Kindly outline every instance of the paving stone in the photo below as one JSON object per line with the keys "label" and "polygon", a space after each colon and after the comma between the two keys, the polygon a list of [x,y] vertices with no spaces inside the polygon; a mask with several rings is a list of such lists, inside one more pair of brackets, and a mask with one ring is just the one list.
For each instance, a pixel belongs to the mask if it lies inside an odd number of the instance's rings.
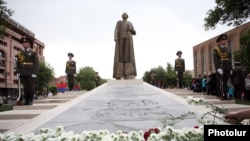
{"label": "paving stone", "polygon": [[21,119],[31,119],[39,115],[37,114],[11,114],[9,115],[0,115],[0,120],[6,120]]}
{"label": "paving stone", "polygon": [[[15,105],[11,111],[0,112],[0,131],[1,133],[6,132],[14,132],[17,130],[20,132],[24,131],[29,130],[27,126],[25,125],[29,125],[31,123],[35,124],[35,126],[40,124],[41,121],[46,121],[46,119],[49,119],[49,116],[55,114],[52,109],[56,109],[58,106],[63,105],[68,102],[73,99],[74,99],[83,94],[87,92],[85,91],[73,91],[71,92],[67,92],[63,94],[59,94],[54,96],[49,97],[45,97],[37,99],[34,100],[34,104],[28,106],[24,105],[18,106]],[[52,111],[52,113],[49,113],[49,111]],[[47,116],[42,116],[45,115]]]}
{"label": "paving stone", "polygon": [[41,103],[64,103],[70,100],[66,99],[44,99],[42,100],[38,100],[34,101],[34,104]]}
{"label": "paving stone", "polygon": [[13,110],[31,110],[46,109],[51,109],[56,107],[58,105],[34,105],[30,106],[14,106]]}

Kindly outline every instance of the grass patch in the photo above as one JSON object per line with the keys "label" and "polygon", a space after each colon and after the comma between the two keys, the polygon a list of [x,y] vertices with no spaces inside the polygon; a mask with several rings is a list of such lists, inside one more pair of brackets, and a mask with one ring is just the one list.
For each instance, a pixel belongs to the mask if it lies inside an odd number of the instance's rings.
{"label": "grass patch", "polygon": [[13,104],[4,104],[0,106],[0,112],[6,111],[13,110]]}
{"label": "grass patch", "polygon": [[237,99],[236,98],[235,103],[238,104],[250,105],[250,100],[244,100]]}

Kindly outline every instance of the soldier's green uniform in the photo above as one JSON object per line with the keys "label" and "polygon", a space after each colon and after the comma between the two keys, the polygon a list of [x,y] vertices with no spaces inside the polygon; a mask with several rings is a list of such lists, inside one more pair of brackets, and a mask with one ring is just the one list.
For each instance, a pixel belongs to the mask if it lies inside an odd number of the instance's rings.
{"label": "soldier's green uniform", "polygon": [[66,63],[66,67],[65,72],[67,75],[67,79],[69,91],[72,91],[74,86],[74,79],[76,72],[76,63],[73,59],[72,61],[72,57],[73,57],[75,56],[71,53],[68,53],[69,58],[70,58]]}
{"label": "soldier's green uniform", "polygon": [[[180,56],[179,58],[175,59],[175,64],[174,68],[176,72],[177,78],[177,84],[179,88],[182,88],[183,84],[183,74],[185,71],[185,60]],[[182,51],[178,51],[176,54],[177,56],[182,55]]]}
{"label": "soldier's green uniform", "polygon": [[232,57],[231,53],[227,48],[225,45],[227,44],[227,35],[225,34],[223,34],[219,36],[216,41],[218,44],[218,46],[214,48],[213,53],[213,57],[214,65],[216,70],[217,84],[217,93],[221,100],[226,100],[228,99],[227,95],[228,87],[227,85],[229,77],[230,79],[230,75],[232,72]]}
{"label": "soldier's green uniform", "polygon": [[32,46],[33,44],[32,40],[26,37],[23,37],[21,40],[22,45],[23,43],[24,49],[24,50],[20,52],[16,55],[17,60],[16,65],[16,71],[19,78],[20,76],[21,83],[23,84],[24,94],[24,105],[32,105],[33,103],[33,99],[35,91],[35,79],[37,75],[39,65],[39,61],[37,55],[37,53],[32,50]]}

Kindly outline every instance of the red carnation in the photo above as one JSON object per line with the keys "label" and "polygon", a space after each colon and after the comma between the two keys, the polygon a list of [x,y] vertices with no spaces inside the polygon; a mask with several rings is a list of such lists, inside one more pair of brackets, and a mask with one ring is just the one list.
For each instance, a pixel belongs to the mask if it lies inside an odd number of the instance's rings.
{"label": "red carnation", "polygon": [[158,128],[154,128],[154,132],[157,134],[161,132],[160,131]]}
{"label": "red carnation", "polygon": [[144,133],[144,137],[145,141],[147,141],[148,137],[150,136],[150,132],[145,131]]}
{"label": "red carnation", "polygon": [[200,126],[195,126],[193,127],[198,129],[199,127]]}

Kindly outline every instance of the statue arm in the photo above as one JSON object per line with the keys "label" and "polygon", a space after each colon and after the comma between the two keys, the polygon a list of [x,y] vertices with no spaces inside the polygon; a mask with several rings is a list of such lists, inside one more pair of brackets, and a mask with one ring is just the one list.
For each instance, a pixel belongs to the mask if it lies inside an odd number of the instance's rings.
{"label": "statue arm", "polygon": [[131,35],[136,35],[136,32],[134,28],[132,23],[130,22],[128,22],[128,27],[129,31],[133,34]]}
{"label": "statue arm", "polygon": [[117,41],[118,37],[118,27],[119,21],[118,21],[115,27],[114,36],[114,41]]}

